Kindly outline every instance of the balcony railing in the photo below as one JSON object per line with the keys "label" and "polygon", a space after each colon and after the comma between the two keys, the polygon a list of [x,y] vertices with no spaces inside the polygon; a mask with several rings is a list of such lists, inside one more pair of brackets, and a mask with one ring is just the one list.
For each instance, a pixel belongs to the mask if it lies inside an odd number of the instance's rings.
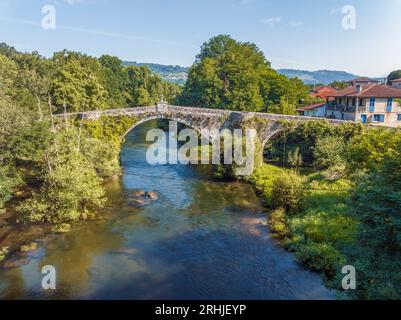
{"label": "balcony railing", "polygon": [[[332,103],[327,106],[327,110],[343,112],[352,113],[356,112],[356,107],[354,106],[349,106]],[[358,110],[359,112],[359,107]]]}

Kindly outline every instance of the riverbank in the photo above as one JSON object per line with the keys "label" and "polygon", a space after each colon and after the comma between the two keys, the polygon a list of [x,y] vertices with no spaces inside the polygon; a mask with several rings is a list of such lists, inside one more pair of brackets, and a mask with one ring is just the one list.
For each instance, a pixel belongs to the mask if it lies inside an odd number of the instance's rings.
{"label": "riverbank", "polygon": [[[12,269],[0,269],[0,298],[25,299],[200,299],[334,299],[334,294],[324,286],[318,274],[308,270],[295,261],[294,256],[279,246],[270,236],[265,210],[251,185],[240,182],[218,182],[190,166],[178,165],[152,166],[147,163],[145,155],[149,143],[144,143],[147,130],[156,124],[150,123],[139,127],[130,134],[122,147],[121,156],[122,178],[118,181],[110,181],[105,188],[109,201],[105,208],[97,211],[99,219],[85,221],[72,225],[70,233],[36,239],[40,250],[23,262],[28,264]],[[44,265],[54,265],[57,269],[57,291],[49,294],[40,289],[41,274],[40,267]],[[160,196],[158,200],[140,208],[130,205],[132,199],[123,195],[131,194],[137,190],[154,191]]]}
{"label": "riverbank", "polygon": [[327,287],[337,290],[339,297],[344,299],[353,298],[362,298],[366,291],[367,283],[359,283],[359,286],[365,290],[350,292],[345,292],[342,287],[341,282],[344,276],[341,272],[342,267],[346,265],[360,266],[367,263],[366,249],[358,241],[358,232],[360,232],[360,221],[352,213],[350,193],[352,187],[351,182],[344,179],[333,181],[327,180],[322,173],[303,174],[297,171],[266,164],[258,168],[252,177],[251,182],[258,194],[262,197],[265,206],[269,211],[269,224],[271,233],[286,250],[294,253],[298,261],[309,268],[321,273]]}

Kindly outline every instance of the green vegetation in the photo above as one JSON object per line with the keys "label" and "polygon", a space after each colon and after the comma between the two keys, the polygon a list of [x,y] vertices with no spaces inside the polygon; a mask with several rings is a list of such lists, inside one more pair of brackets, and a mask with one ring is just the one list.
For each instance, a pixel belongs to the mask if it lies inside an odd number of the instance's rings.
{"label": "green vegetation", "polygon": [[396,70],[392,72],[388,75],[387,80],[387,84],[390,85],[392,84],[392,81],[397,79],[401,78],[401,70]]}
{"label": "green vegetation", "polygon": [[[315,122],[295,127],[289,127],[284,136],[278,139],[280,147],[285,145],[287,149],[307,145],[308,148],[300,148],[305,158],[304,167],[298,170],[282,168],[267,164],[257,169],[251,180],[262,197],[267,207],[272,211],[269,216],[271,232],[286,248],[294,252],[297,258],[311,269],[322,272],[328,286],[337,289],[343,298],[374,299],[399,299],[401,290],[400,284],[401,272],[400,260],[401,250],[401,219],[400,215],[401,201],[401,134],[399,130],[383,128],[363,128],[346,125],[329,128],[326,123]],[[357,271],[357,290],[343,291],[341,287],[341,268],[347,264],[355,266]],[[279,157],[287,158],[284,152],[278,152]],[[288,161],[281,161],[287,166]]]}
{"label": "green vegetation", "polygon": [[285,69],[278,69],[277,71],[282,74],[290,78],[294,78],[296,77],[302,80],[305,84],[310,85],[316,86],[327,85],[336,81],[342,82],[343,81],[348,81],[356,78],[359,76],[342,71],[328,70],[307,71],[303,70]]}
{"label": "green vegetation", "polygon": [[345,81],[335,81],[329,84],[329,86],[338,90],[342,90],[348,87],[350,85]]}
{"label": "green vegetation", "polygon": [[220,35],[211,39],[203,45],[194,64],[189,71],[189,75],[180,99],[180,103],[191,106],[248,111],[265,111],[276,113],[295,114],[297,106],[309,99],[308,88],[298,79],[289,79],[273,70],[262,52],[254,44],[238,42],[226,35]]}
{"label": "green vegetation", "polygon": [[9,248],[8,247],[4,247],[0,249],[0,262],[4,260],[7,255],[9,251]]}
{"label": "green vegetation", "polygon": [[[273,70],[261,51],[254,44],[237,42],[228,36],[220,35],[205,43],[189,73],[189,77],[184,88],[164,81],[144,66],[125,66],[117,57],[103,56],[99,59],[75,52],[61,51],[48,60],[36,53],[21,53],[0,43],[0,213],[13,197],[16,190],[24,189],[17,207],[23,221],[56,223],[55,232],[69,231],[68,222],[91,218],[106,202],[102,182],[119,172],[119,150],[124,135],[138,119],[127,117],[110,118],[102,117],[98,121],[54,118],[53,113],[155,104],[162,95],[170,102],[177,101],[193,106],[249,111],[265,111],[278,113],[293,114],[298,106],[308,103],[308,88],[299,79],[289,79]],[[313,269],[323,273],[329,286],[341,290],[341,267],[349,263],[357,268],[357,290],[344,293],[346,298],[399,299],[401,290],[401,216],[401,131],[393,129],[365,127],[355,123],[333,125],[325,121],[303,122],[296,125],[283,121],[283,133],[269,144],[265,152],[266,158],[282,166],[261,165],[256,158],[257,169],[251,180],[271,212],[269,219],[273,235],[303,263]],[[232,176],[233,167],[215,166],[215,175],[222,177]],[[257,120],[251,119],[247,125],[257,128]],[[0,252],[0,261],[8,253],[4,247]]]}
{"label": "green vegetation", "polygon": [[152,63],[139,63],[135,62],[123,61],[124,66],[130,66],[145,67],[149,68],[152,72],[157,74],[161,76],[165,80],[169,82],[174,83],[181,85],[185,84],[187,77],[189,68],[178,66],[167,65],[163,65]]}
{"label": "green vegetation", "polygon": [[[60,223],[90,218],[106,201],[102,184],[104,180],[119,172],[119,155],[120,145],[126,132],[137,120],[133,118],[123,117],[94,121],[54,118],[53,111],[82,111],[94,108],[99,109],[106,108],[109,103],[134,103],[131,95],[127,94],[127,87],[134,93],[136,84],[128,84],[128,70],[120,66],[121,62],[117,58],[106,56],[98,59],[74,52],[63,51],[55,54],[52,59],[46,59],[35,53],[30,54],[20,53],[2,44],[0,51],[0,77],[0,111],[2,115],[0,121],[0,210],[11,199],[17,189],[24,189],[23,198],[17,206],[17,210],[24,221]],[[138,83],[143,80],[146,85],[147,77],[153,77],[153,83],[157,86],[149,97],[153,96],[155,101],[160,87],[169,88],[161,80],[145,72],[144,79],[137,79]],[[133,74],[130,79],[135,80]]]}

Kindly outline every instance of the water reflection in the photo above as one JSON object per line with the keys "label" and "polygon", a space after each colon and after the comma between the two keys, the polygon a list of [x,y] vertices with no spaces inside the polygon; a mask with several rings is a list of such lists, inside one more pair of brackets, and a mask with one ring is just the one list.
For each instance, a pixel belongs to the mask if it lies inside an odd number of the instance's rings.
{"label": "water reflection", "polygon": [[[143,142],[147,128],[155,126],[155,121],[139,127],[127,137],[127,141],[122,151],[121,159],[124,170],[133,174],[125,174],[121,180],[109,183],[107,187],[110,200],[108,207],[100,214],[101,219],[80,224],[64,236],[50,236],[39,238],[40,250],[36,256],[30,258],[29,264],[15,269],[0,271],[0,298],[114,299],[309,299],[332,298],[333,294],[324,287],[318,275],[307,271],[294,261],[292,255],[279,248],[270,238],[266,225],[266,216],[257,197],[250,186],[240,183],[214,183],[189,166],[149,166],[145,160],[145,150],[147,144]],[[143,208],[132,207],[124,195],[138,189],[148,191],[158,191],[160,199]],[[43,265],[54,265],[58,271],[57,291],[49,293],[43,292],[40,286],[42,276],[40,271]]]}

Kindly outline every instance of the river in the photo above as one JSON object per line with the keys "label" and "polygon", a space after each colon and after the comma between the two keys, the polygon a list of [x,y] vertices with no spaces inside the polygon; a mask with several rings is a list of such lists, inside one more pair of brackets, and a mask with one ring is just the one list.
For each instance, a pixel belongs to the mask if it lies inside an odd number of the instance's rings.
{"label": "river", "polygon": [[[26,264],[14,269],[0,269],[0,298],[21,299],[331,299],[335,297],[333,292],[325,288],[319,275],[307,270],[295,261],[293,255],[280,248],[270,236],[266,222],[266,214],[252,187],[244,183],[224,183],[211,180],[206,172],[190,166],[177,165],[151,166],[145,160],[146,147],[145,136],[146,130],[156,125],[155,121],[140,125],[128,135],[121,153],[121,162],[124,173],[121,179],[110,182],[106,186],[109,203],[96,220],[83,222],[73,226],[71,232],[61,235],[44,234],[36,239],[39,249],[28,255]],[[157,191],[161,199],[141,208],[131,206],[126,195],[136,190]],[[57,273],[57,290],[44,291],[41,286],[41,268],[45,265],[55,266]]]}

